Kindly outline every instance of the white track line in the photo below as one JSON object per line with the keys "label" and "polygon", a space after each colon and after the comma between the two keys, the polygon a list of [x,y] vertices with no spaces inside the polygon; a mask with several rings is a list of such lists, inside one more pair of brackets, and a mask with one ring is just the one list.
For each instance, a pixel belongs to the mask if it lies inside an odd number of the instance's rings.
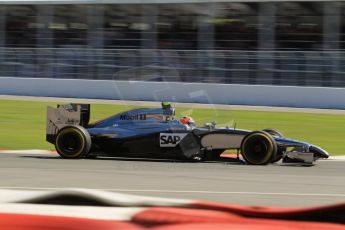
{"label": "white track line", "polygon": [[[256,192],[234,191],[216,191],[188,190],[155,190],[133,189],[129,189],[107,188],[98,188],[92,190],[96,190],[108,191],[117,192],[134,192],[145,193],[149,192],[154,193],[175,193],[208,194],[227,194],[250,195],[256,195],[269,196],[273,195],[278,196],[311,196],[332,197],[345,197],[345,194],[334,194],[328,193],[322,194],[314,193],[316,194],[310,193],[280,193],[260,192]],[[44,188],[32,187],[0,187],[0,189],[9,189],[32,190],[60,190],[64,188],[60,188],[48,187]],[[91,189],[93,188],[89,188],[87,189]]]}

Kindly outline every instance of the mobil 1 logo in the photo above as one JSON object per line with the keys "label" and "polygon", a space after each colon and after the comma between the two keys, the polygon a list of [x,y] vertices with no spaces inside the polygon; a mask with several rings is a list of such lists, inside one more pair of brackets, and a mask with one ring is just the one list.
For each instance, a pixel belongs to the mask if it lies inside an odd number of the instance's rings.
{"label": "mobil 1 logo", "polygon": [[176,147],[179,143],[187,134],[188,133],[160,133],[160,147]]}

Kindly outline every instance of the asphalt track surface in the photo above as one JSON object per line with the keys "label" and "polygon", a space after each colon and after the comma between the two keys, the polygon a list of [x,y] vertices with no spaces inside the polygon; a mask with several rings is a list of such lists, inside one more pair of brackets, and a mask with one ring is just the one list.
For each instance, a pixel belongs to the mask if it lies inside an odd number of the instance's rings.
{"label": "asphalt track surface", "polygon": [[54,154],[39,155],[31,154],[6,154],[0,154],[0,188],[31,189],[84,188],[98,189],[102,190],[149,196],[204,200],[235,204],[254,205],[266,205],[278,207],[300,207],[333,204],[345,201],[345,160],[321,160],[313,167],[285,166],[277,164],[265,166],[253,166],[230,162],[225,163],[213,162],[196,163],[172,161],[133,159],[114,159],[107,158],[99,159],[65,160]]}

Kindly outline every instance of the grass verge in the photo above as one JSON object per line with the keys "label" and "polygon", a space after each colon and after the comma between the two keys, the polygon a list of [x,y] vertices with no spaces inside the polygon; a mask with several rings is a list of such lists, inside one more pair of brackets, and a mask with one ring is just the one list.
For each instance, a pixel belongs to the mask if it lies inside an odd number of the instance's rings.
{"label": "grass verge", "polygon": [[[302,113],[294,113],[250,111],[203,109],[177,108],[177,116],[188,115],[193,116],[199,125],[211,121],[216,121],[219,126],[234,126],[244,129],[259,130],[266,128],[274,128],[283,132],[285,136],[309,142],[319,146],[329,151],[331,155],[344,155],[345,144],[344,140],[345,134],[345,116],[341,115]],[[8,100],[0,100],[0,149],[54,149],[53,145],[45,142],[45,134],[46,110],[47,106],[56,106],[57,102],[22,101]],[[94,104],[91,108],[91,121],[95,121],[106,117],[118,112],[133,108],[132,106],[114,105]]]}

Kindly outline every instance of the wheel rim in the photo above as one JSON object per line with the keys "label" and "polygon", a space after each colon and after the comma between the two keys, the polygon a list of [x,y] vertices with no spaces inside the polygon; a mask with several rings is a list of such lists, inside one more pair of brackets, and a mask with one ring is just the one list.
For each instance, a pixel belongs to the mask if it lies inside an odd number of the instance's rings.
{"label": "wheel rim", "polygon": [[273,146],[271,142],[266,136],[259,134],[257,134],[246,139],[243,146],[243,153],[246,159],[249,163],[256,164],[266,164],[271,157],[273,152]]}

